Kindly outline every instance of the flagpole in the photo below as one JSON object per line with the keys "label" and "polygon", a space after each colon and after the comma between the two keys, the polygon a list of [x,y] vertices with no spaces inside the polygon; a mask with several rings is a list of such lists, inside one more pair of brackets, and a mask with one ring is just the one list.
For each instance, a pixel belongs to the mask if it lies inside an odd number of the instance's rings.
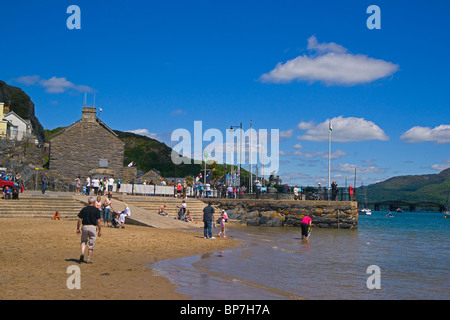
{"label": "flagpole", "polygon": [[330,175],[331,167],[331,139],[332,125],[330,120],[329,125],[329,148],[328,165],[328,190],[330,190],[331,186],[331,179]]}
{"label": "flagpole", "polygon": [[204,159],[205,164],[204,169],[204,186],[206,183],[206,152],[203,153],[203,154],[205,161]]}
{"label": "flagpole", "polygon": [[250,137],[249,146],[250,144],[249,152],[249,156],[250,174],[250,183],[249,192],[252,193],[253,186],[252,167],[252,121],[251,119],[250,128]]}

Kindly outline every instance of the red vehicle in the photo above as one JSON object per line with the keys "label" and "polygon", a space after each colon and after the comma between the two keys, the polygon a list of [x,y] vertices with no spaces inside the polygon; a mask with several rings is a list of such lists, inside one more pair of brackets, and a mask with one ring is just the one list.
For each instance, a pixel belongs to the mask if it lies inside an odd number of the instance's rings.
{"label": "red vehicle", "polygon": [[0,178],[0,188],[3,190],[5,186],[7,186],[12,190],[15,186],[21,194],[24,190],[24,186],[12,181],[6,180],[2,180],[4,179]]}

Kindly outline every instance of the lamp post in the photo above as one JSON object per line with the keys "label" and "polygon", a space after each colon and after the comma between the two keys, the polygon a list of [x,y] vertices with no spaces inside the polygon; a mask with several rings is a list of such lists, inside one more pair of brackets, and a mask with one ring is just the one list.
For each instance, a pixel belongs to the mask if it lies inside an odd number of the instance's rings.
{"label": "lamp post", "polygon": [[[241,129],[240,133],[239,144],[239,188],[240,186],[241,166],[242,161],[242,159],[242,121],[239,126],[233,126],[231,125],[229,130],[231,134],[234,130],[234,128],[239,128]],[[236,186],[236,178],[235,181],[234,185]],[[234,159],[234,156],[233,157]]]}

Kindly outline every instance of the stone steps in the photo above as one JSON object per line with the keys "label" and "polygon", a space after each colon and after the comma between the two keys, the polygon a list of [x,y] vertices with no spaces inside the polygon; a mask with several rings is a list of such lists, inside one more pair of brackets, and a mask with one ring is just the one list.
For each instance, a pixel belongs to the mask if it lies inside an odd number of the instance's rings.
{"label": "stone steps", "polygon": [[84,203],[74,199],[71,195],[63,196],[31,195],[21,194],[18,200],[8,200],[0,199],[0,218],[52,218],[57,211],[58,211],[62,219],[76,220],[79,212],[85,205]]}

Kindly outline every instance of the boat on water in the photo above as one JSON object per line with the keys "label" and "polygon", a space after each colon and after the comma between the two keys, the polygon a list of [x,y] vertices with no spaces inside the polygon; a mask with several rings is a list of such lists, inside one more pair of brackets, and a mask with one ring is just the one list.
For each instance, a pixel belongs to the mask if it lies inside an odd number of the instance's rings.
{"label": "boat on water", "polygon": [[360,209],[359,212],[360,214],[367,215],[371,215],[372,211],[371,213],[371,209],[367,208],[362,208],[364,209]]}
{"label": "boat on water", "polygon": [[397,208],[396,211],[397,213],[401,213],[404,211],[400,208]]}

